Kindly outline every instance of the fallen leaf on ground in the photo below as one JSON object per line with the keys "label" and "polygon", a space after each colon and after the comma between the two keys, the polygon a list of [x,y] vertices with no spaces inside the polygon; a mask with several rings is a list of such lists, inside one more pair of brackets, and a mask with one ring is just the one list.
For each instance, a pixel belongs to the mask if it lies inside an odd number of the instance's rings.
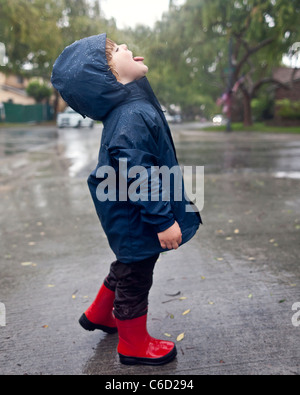
{"label": "fallen leaf on ground", "polygon": [[22,261],[21,266],[25,266],[23,267],[27,266],[31,266],[34,264],[31,262],[23,262]]}
{"label": "fallen leaf on ground", "polygon": [[182,313],[183,316],[189,314],[191,311],[191,309],[186,310],[184,313]]}
{"label": "fallen leaf on ground", "polygon": [[178,343],[179,342],[183,340],[185,336],[185,333],[180,334],[177,338]]}

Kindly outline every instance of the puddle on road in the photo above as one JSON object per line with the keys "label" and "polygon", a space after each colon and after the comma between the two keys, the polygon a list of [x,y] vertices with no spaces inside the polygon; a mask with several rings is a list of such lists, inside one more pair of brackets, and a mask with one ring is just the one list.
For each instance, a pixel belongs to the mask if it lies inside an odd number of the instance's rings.
{"label": "puddle on road", "polygon": [[285,178],[297,180],[300,180],[300,172],[288,172],[280,171],[275,173],[272,175],[276,178]]}
{"label": "puddle on road", "polygon": [[[179,164],[189,166],[205,166],[205,174],[242,173],[267,173],[274,178],[300,179],[300,142],[297,136],[289,136],[284,140],[280,138],[271,138],[258,135],[234,135],[212,134],[203,136],[195,134],[186,136],[175,131],[174,137]],[[67,164],[68,172],[70,177],[85,177],[96,167],[101,136],[101,128],[98,124],[94,130],[80,129],[68,129],[58,130],[54,127],[34,127],[26,129],[8,129],[0,133],[0,157],[13,157],[14,155],[31,151],[40,152],[42,161],[44,161],[44,147],[54,144],[53,154],[60,160]]]}
{"label": "puddle on road", "polygon": [[17,154],[23,153],[36,148],[36,147],[45,145],[55,141],[58,136],[56,129],[44,130],[42,127],[41,129],[15,130],[16,129],[11,130],[7,129],[0,135],[0,153],[4,156],[11,156]]}
{"label": "puddle on road", "polygon": [[178,161],[183,165],[205,166],[205,174],[211,174],[213,173],[218,174],[235,172],[242,173],[262,173],[266,172],[277,178],[283,178],[300,179],[300,146],[298,141],[269,141],[241,139],[241,135],[237,140],[232,139],[228,140],[220,136],[219,140],[206,140],[194,138],[186,140],[182,137],[176,143]]}
{"label": "puddle on road", "polygon": [[5,166],[9,168],[4,174],[8,174],[15,169],[15,157],[23,154],[30,153],[26,160],[31,163],[34,162],[38,167],[37,176],[42,177],[52,175],[61,166],[57,163],[60,162],[64,172],[67,171],[71,178],[78,177],[87,177],[96,165],[98,156],[98,149],[100,145],[101,133],[101,129],[98,125],[94,130],[79,129],[68,129],[58,130],[54,127],[34,127],[26,129],[9,129],[1,131],[0,136],[0,158],[7,159],[10,161]]}

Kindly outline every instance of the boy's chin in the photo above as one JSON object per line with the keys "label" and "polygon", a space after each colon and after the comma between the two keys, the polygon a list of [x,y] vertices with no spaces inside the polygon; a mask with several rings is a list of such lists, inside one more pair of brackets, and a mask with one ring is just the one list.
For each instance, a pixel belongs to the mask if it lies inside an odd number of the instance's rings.
{"label": "boy's chin", "polygon": [[140,73],[139,74],[136,79],[137,80],[141,79],[146,76],[149,70],[148,67],[145,67],[143,71]]}
{"label": "boy's chin", "polygon": [[144,76],[148,73],[149,69],[148,66],[144,65],[143,66],[143,75],[144,73],[143,77]]}

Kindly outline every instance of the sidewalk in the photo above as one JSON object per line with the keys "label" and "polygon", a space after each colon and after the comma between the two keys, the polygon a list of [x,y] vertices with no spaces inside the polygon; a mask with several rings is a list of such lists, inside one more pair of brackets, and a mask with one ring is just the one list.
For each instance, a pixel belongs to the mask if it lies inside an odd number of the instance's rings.
{"label": "sidewalk", "polygon": [[[174,132],[179,161],[184,164],[205,166],[205,206],[202,213],[204,224],[195,238],[187,245],[174,252],[163,254],[157,264],[149,309],[149,331],[151,335],[176,341],[179,356],[173,363],[158,368],[120,365],[116,352],[117,336],[84,332],[76,321],[93,300],[114,258],[98,221],[86,183],[87,176],[96,164],[100,130],[60,131],[57,138],[49,137],[44,146],[35,146],[28,151],[17,150],[4,157],[6,138],[1,137],[0,180],[0,302],[6,306],[6,327],[0,327],[0,374],[133,375],[148,374],[185,375],[189,374],[202,375],[259,375],[263,374],[294,375],[300,373],[299,327],[292,325],[293,304],[300,301],[300,200],[300,136],[194,132],[183,127]],[[184,333],[184,339],[177,342],[177,336]],[[27,149],[31,142],[22,140]]]}

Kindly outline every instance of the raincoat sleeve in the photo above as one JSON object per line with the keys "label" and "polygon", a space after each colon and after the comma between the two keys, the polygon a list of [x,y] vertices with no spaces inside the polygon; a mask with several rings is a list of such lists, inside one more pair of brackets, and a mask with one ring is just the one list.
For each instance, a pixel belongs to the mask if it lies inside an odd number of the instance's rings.
{"label": "raincoat sleeve", "polygon": [[[114,131],[114,135],[108,148],[114,167],[118,173],[118,177],[119,199],[124,201],[128,199],[131,203],[139,206],[142,220],[154,227],[156,233],[162,232],[174,225],[175,221],[170,202],[162,199],[164,193],[161,180],[156,177],[156,182],[152,182],[155,171],[159,166],[159,149],[157,143],[157,135],[158,131],[153,121],[149,122],[145,117],[140,114],[131,113],[124,116],[118,122]],[[128,195],[124,195],[125,189]]]}

